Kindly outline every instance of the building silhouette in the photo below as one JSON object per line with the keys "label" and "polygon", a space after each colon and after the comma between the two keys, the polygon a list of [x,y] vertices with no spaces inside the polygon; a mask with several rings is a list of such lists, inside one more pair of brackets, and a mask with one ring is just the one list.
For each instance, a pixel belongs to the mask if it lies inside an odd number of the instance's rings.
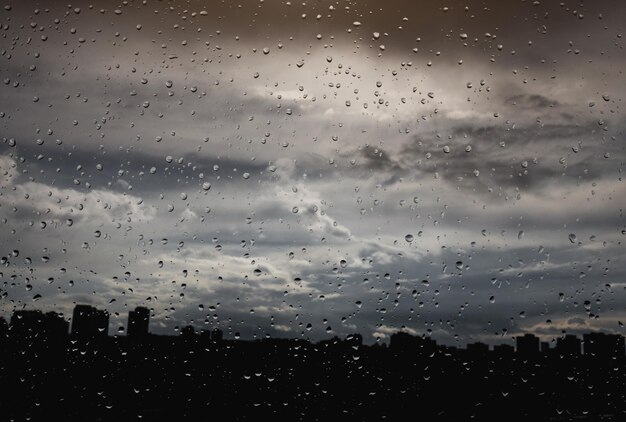
{"label": "building silhouette", "polygon": [[489,352],[489,347],[487,344],[480,342],[474,342],[476,343],[471,343],[467,344],[467,350],[468,354],[472,356],[472,357],[479,358],[487,356]]}
{"label": "building silhouette", "polygon": [[557,338],[556,349],[556,353],[560,356],[565,356],[570,357],[579,356],[581,353],[581,340],[575,335],[568,334],[564,336]]}
{"label": "building silhouette", "polygon": [[504,344],[496,344],[498,345],[494,345],[493,350],[494,355],[498,357],[507,358],[512,357],[514,354],[514,348],[512,345]]}
{"label": "building silhouette", "polygon": [[3,341],[8,338],[9,329],[9,325],[8,324],[4,318],[0,317],[0,341]]}
{"label": "building silhouette", "polygon": [[60,314],[53,312],[44,313],[39,310],[17,310],[11,315],[9,334],[11,338],[20,343],[33,343],[50,345],[55,344],[61,344],[66,338],[68,334],[69,324]]}
{"label": "building silhouette", "polygon": [[223,339],[223,331],[219,329],[215,328],[217,329],[213,329],[211,333],[211,340],[214,342],[221,342]]}
{"label": "building silhouette", "polygon": [[624,337],[617,334],[595,333],[588,333],[583,335],[584,351],[584,355],[594,357],[603,358],[624,357],[625,353],[625,344]]}
{"label": "building silhouette", "polygon": [[29,339],[33,339],[40,334],[43,330],[44,314],[39,310],[18,310],[13,312],[10,321],[10,329],[12,338]]}
{"label": "building silhouette", "polygon": [[83,340],[98,339],[106,338],[108,336],[109,314],[106,310],[99,310],[89,305],[76,305],[73,311],[72,324],[71,333],[72,337]]}
{"label": "building silhouette", "polygon": [[538,354],[540,350],[540,342],[539,338],[532,334],[527,333],[523,336],[516,337],[516,343],[517,353],[521,356],[527,357],[534,356]]}
{"label": "building silhouette", "polygon": [[355,333],[354,334],[350,334],[346,336],[345,342],[353,346],[362,346],[363,342],[363,339],[361,334]]}
{"label": "building silhouette", "polygon": [[149,334],[149,329],[150,309],[143,307],[136,307],[134,311],[129,311],[127,333],[128,337],[135,338],[140,338],[145,337]]}
{"label": "building silhouette", "polygon": [[390,349],[400,352],[414,352],[420,355],[425,356],[430,355],[437,350],[437,346],[436,341],[428,337],[418,337],[405,332],[396,332],[390,336]]}

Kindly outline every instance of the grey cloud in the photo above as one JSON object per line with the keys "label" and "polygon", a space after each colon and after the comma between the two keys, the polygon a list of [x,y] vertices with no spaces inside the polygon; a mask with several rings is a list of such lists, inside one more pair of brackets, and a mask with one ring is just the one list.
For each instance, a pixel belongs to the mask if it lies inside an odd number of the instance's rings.
{"label": "grey cloud", "polygon": [[506,98],[505,103],[506,104],[528,108],[535,110],[559,106],[559,102],[555,100],[549,98],[543,95],[537,94],[518,94]]}

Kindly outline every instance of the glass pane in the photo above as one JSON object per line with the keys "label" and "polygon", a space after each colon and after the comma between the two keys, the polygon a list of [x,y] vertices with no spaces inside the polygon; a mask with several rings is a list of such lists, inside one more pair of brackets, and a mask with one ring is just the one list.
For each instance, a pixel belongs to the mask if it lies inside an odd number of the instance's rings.
{"label": "glass pane", "polygon": [[6,1],[0,6],[0,240],[0,382],[8,387],[0,402],[9,420],[50,418],[62,420],[149,420],[196,417],[226,412],[234,418],[398,420],[418,405],[422,418],[442,421],[487,420],[504,410],[527,420],[622,420],[624,413],[625,234],[624,133],[626,3],[615,0],[579,1],[479,0],[300,1],[96,0],[92,2]]}

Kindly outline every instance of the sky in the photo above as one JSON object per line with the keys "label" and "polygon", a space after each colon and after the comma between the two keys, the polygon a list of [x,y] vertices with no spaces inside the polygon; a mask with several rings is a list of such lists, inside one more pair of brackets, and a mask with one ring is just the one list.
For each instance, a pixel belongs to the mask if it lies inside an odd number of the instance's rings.
{"label": "sky", "polygon": [[386,342],[394,331],[430,336],[441,343],[462,346],[469,342],[511,343],[516,335],[534,333],[551,342],[564,333],[600,331],[624,334],[626,311],[625,133],[626,63],[626,3],[620,0],[582,1],[292,1],[99,1],[95,2],[4,1],[0,14],[0,314],[7,319],[18,308],[61,312],[69,319],[75,304],[90,304],[111,313],[109,335],[125,335],[128,311],[142,305],[152,309],[150,331],[175,336],[183,326],[223,330],[226,338],[290,337],[317,340],[359,332],[367,343]]}

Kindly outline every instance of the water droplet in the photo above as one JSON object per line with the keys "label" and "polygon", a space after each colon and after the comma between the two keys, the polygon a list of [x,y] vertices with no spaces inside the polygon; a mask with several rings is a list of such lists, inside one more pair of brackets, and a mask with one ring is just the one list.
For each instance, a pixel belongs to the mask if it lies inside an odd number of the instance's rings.
{"label": "water droplet", "polygon": [[410,243],[411,242],[414,240],[414,236],[412,234],[408,234],[405,236],[405,240]]}

